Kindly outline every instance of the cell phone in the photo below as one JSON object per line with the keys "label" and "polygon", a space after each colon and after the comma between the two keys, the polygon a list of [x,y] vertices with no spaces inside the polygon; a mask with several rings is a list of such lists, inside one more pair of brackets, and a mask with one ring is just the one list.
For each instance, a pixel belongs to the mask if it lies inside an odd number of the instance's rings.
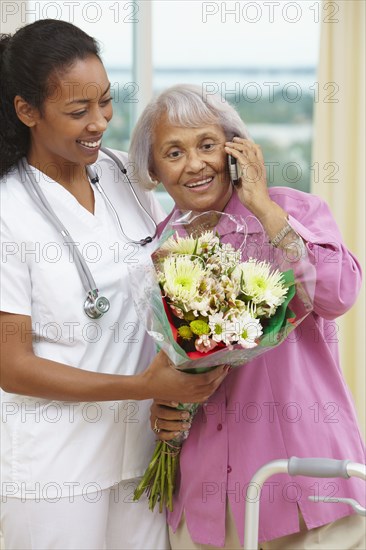
{"label": "cell phone", "polygon": [[231,182],[234,187],[240,185],[240,177],[237,163],[237,159],[235,159],[232,155],[228,155],[228,163],[230,178]]}

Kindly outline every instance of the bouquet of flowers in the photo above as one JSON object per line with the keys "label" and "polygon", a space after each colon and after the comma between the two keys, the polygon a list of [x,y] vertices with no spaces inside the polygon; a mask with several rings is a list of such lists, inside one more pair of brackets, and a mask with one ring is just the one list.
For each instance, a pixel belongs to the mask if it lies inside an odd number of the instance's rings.
{"label": "bouquet of flowers", "polygon": [[[144,270],[145,277],[150,272],[150,283],[139,284],[135,303],[150,333],[178,368],[191,373],[203,372],[222,364],[243,365],[255,357],[281,343],[289,333],[311,311],[311,303],[306,292],[296,292],[294,268],[284,270],[277,267],[282,262],[250,256],[245,258],[247,230],[245,222],[226,214],[212,212],[198,215],[191,213],[177,214],[163,234],[159,247],[153,255],[153,269]],[[182,432],[178,437],[168,442],[158,441],[148,468],[135,492],[134,498],[138,500],[143,493],[147,492],[151,510],[159,501],[159,510],[163,510],[164,505],[171,510],[180,449],[189,432]],[[180,404],[179,408],[189,410],[192,419],[199,404]],[[139,278],[134,277],[135,284]]]}

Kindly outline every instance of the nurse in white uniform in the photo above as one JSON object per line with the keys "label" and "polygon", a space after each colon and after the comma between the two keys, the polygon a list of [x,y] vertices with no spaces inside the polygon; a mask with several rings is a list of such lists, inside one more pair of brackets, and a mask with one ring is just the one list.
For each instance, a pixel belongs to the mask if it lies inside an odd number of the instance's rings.
{"label": "nurse in white uniform", "polygon": [[[21,28],[14,36],[0,36],[0,67],[1,105],[0,109],[1,291],[2,352],[1,363],[2,411],[1,523],[6,549],[167,549],[165,517],[150,512],[145,501],[132,502],[136,480],[145,470],[154,444],[148,424],[149,399],[176,401],[203,401],[213,392],[226,374],[224,366],[209,374],[192,376],[177,372],[162,353],[155,356],[154,345],[140,325],[134,310],[128,280],[128,266],[146,260],[154,248],[155,222],[162,218],[152,196],[131,183],[113,158],[100,151],[102,137],[112,116],[110,85],[94,40],[73,25],[60,21],[42,20]],[[118,159],[128,165],[125,154],[114,152]]]}

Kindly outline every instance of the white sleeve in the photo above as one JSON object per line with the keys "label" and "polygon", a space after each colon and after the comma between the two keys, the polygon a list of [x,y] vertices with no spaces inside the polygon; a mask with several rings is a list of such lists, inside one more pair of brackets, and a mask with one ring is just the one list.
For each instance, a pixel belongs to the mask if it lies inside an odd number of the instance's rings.
{"label": "white sleeve", "polygon": [[[13,235],[2,216],[1,225],[1,234],[0,271],[1,286],[0,293],[0,311],[25,315],[31,315],[31,283],[29,270],[25,258],[22,258],[22,243],[17,240]],[[20,219],[18,223],[22,223]]]}

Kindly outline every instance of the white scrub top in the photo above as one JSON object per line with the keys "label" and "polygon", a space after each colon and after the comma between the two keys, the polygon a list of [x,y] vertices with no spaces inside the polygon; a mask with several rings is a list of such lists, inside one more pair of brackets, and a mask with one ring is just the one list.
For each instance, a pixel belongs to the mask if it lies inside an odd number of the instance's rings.
{"label": "white scrub top", "polygon": [[[156,245],[156,241],[143,247],[130,243],[122,236],[112,211],[95,188],[95,215],[91,214],[61,185],[34,169],[35,175],[52,208],[74,239],[88,264],[100,292],[110,300],[111,308],[101,319],[89,319],[82,309],[86,295],[70,251],[58,233],[29,196],[17,170],[13,171],[0,180],[1,214],[1,311],[32,316],[34,354],[38,356],[89,371],[129,375],[143,371],[150,363],[155,353],[154,345],[137,318],[130,291],[128,265],[147,260]],[[2,468],[1,490],[3,495],[24,498],[59,498],[101,490],[121,481],[143,475],[155,442],[148,422],[150,401],[127,401],[84,403],[60,402],[2,392],[1,418]],[[112,160],[101,152],[97,163],[101,184],[118,213],[125,232],[130,239],[138,240],[152,234],[152,225],[137,203],[125,178]],[[141,190],[135,182],[134,187],[142,203],[158,223],[164,216],[152,194]],[[114,151],[127,166],[127,155]]]}

